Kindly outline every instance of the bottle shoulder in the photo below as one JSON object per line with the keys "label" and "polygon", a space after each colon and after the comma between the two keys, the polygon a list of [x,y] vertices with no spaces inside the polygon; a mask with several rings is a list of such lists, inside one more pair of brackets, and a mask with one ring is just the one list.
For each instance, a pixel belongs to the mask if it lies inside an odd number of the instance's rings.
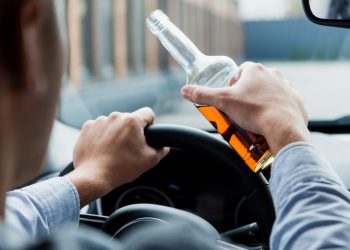
{"label": "bottle shoulder", "polygon": [[193,66],[191,70],[188,74],[188,84],[193,84],[211,87],[216,88],[221,87],[225,87],[231,79],[235,72],[237,67],[234,61],[228,57],[210,57],[206,59],[208,60],[203,60],[196,62]]}

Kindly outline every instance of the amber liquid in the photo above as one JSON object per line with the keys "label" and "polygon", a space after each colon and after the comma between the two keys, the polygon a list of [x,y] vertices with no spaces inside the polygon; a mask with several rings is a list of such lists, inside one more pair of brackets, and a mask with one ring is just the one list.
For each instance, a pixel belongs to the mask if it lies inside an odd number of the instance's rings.
{"label": "amber liquid", "polygon": [[232,147],[244,161],[249,168],[256,173],[262,170],[271,165],[274,159],[274,157],[271,153],[268,145],[264,137],[262,136],[251,133],[241,128],[224,113],[212,106],[204,106],[196,105],[197,108],[203,115]]}

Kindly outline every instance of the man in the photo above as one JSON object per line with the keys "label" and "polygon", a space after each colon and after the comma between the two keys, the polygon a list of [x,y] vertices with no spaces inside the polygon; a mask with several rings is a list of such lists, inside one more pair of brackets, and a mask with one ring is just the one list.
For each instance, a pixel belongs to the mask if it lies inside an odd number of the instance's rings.
{"label": "man", "polygon": [[148,146],[143,133],[144,127],[154,121],[154,113],[147,107],[130,114],[113,113],[106,117],[101,117],[94,121],[87,122],[82,129],[82,134],[74,151],[74,163],[77,169],[63,178],[55,178],[46,182],[8,193],[5,206],[6,191],[11,190],[28,182],[38,175],[45,155],[49,137],[56,111],[61,79],[64,69],[65,53],[58,29],[53,0],[0,0],[0,113],[1,117],[0,128],[0,217],[1,223],[0,248],[10,249],[24,239],[9,231],[13,230],[29,238],[40,238],[54,234],[65,225],[77,226],[80,208],[117,187],[136,178],[152,167],[168,153],[169,149],[155,149]]}
{"label": "man", "polygon": [[[153,166],[168,153],[168,149],[153,149],[146,144],[143,132],[144,127],[153,122],[154,116],[149,108],[141,109],[131,114],[116,113],[87,122],[84,126],[74,152],[75,170],[63,178],[56,178],[18,190],[6,192],[27,182],[39,173],[45,153],[54,117],[64,62],[64,52],[57,27],[53,4],[54,0],[0,0],[0,114],[2,118],[0,128],[0,249],[117,249],[122,247],[97,232],[87,232],[68,235],[60,232],[66,226],[76,227],[78,223],[79,208],[110,191],[116,187],[134,179]],[[310,145],[310,135],[306,127],[307,118],[303,103],[293,88],[287,84],[276,70],[267,69],[259,64],[247,63],[240,68],[233,86],[220,90],[192,87],[185,87],[182,92],[185,98],[198,103],[212,104],[223,110],[246,129],[264,135],[277,156],[273,169],[271,187],[277,212],[277,218],[271,240],[273,249],[307,249],[345,247],[349,236],[349,196],[345,188],[327,164]],[[171,249],[215,249],[212,245],[204,239],[191,245],[188,234],[197,234],[183,229],[186,234],[182,241],[171,240],[173,233],[167,235]],[[162,248],[146,241],[144,245],[156,249]]]}

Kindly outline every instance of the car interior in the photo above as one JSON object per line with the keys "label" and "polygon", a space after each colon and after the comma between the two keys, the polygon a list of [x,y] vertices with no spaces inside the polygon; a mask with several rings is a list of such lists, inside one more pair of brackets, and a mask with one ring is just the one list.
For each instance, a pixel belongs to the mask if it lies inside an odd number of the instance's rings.
{"label": "car interior", "polygon": [[106,0],[102,1],[84,0],[63,0],[56,5],[69,52],[69,61],[63,83],[57,118],[54,125],[44,170],[38,181],[65,174],[73,169],[72,157],[74,146],[84,122],[115,111],[130,112],[144,106],[152,107],[156,114],[156,122],[145,130],[146,141],[153,147],[171,147],[171,153],[154,168],[136,180],[120,187],[85,207],[81,210],[80,223],[105,231],[113,237],[121,240],[135,229],[151,223],[172,222],[183,220],[210,234],[216,241],[219,249],[267,249],[275,214],[268,183],[270,175],[269,168],[257,174],[252,172],[237,154],[193,105],[181,99],[179,90],[186,82],[186,75],[145,26],[145,19],[154,9],[160,9],[165,13],[208,55],[227,55],[239,64],[247,60],[258,61],[280,70],[304,96],[310,117],[309,126],[316,147],[327,159],[350,191],[350,172],[348,168],[350,147],[350,101],[347,95],[350,91],[347,75],[350,55],[349,34],[346,30],[327,26],[348,27],[349,0],[344,0],[344,6],[330,5],[332,1],[323,1],[331,9],[323,10],[311,0],[298,1],[290,0],[215,0],[215,4],[202,0]]}

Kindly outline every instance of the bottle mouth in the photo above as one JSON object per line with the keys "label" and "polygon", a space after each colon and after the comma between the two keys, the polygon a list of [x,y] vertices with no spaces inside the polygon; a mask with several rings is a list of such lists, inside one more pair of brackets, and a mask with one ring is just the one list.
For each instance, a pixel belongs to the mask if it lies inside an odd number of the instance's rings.
{"label": "bottle mouth", "polygon": [[152,12],[146,20],[146,24],[150,31],[155,35],[161,33],[166,27],[166,23],[170,21],[169,17],[160,10],[156,10]]}

